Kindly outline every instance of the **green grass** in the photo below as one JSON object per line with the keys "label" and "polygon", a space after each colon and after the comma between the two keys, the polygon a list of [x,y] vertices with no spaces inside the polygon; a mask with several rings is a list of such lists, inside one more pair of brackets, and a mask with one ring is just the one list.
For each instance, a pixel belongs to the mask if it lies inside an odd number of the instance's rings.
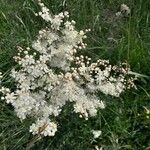
{"label": "green grass", "polygon": [[[100,58],[105,59],[110,59],[111,62],[115,64],[126,61],[130,64],[132,71],[150,76],[150,4],[149,0],[43,0],[53,13],[57,13],[67,9],[70,12],[71,16],[77,23],[77,28],[82,29],[91,28],[92,30],[87,41],[89,47],[82,53],[85,53],[94,59]],[[150,79],[146,78],[140,78],[137,82],[137,90],[129,91],[123,94],[119,99],[110,97],[101,96],[101,99],[106,99],[107,106],[105,110],[99,112],[97,116],[86,121],[80,118],[75,114],[69,113],[70,107],[66,108],[60,118],[58,118],[59,125],[59,129],[55,137],[49,138],[46,137],[35,143],[31,149],[40,150],[90,150],[94,149],[94,144],[104,148],[104,150],[150,150],[150,119],[146,119],[146,115],[144,111],[144,107],[150,108]],[[45,26],[41,19],[34,16],[34,12],[38,12],[38,7],[34,0],[0,0],[0,70],[3,72],[9,71],[15,64],[12,57],[16,54],[16,47],[19,46],[25,47],[30,45],[35,38],[39,29]],[[30,120],[21,123],[13,111],[12,107],[7,105],[1,99],[0,104],[0,150],[24,150],[33,137],[28,131],[29,124]],[[127,17],[128,18],[115,19],[115,14],[123,2],[131,8],[131,16]],[[94,140],[90,129],[102,130],[101,138]]]}

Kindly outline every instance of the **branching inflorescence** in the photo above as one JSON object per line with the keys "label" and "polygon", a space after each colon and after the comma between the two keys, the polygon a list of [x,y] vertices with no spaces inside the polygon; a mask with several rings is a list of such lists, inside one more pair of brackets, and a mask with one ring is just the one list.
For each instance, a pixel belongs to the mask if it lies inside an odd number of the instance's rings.
{"label": "branching inflorescence", "polygon": [[52,15],[42,2],[38,1],[42,11],[36,14],[40,16],[50,25],[40,31],[36,41],[32,42],[32,48],[26,48],[26,50],[19,48],[18,51],[18,55],[14,57],[15,61],[19,64],[20,68],[11,70],[11,77],[15,79],[16,90],[3,87],[2,86],[1,91],[5,96],[1,99],[5,99],[7,103],[12,105],[18,117],[22,120],[26,119],[27,117],[31,117],[35,119],[35,122],[30,126],[30,130],[34,135],[37,134],[47,136],[54,136],[57,129],[57,123],[52,119],[60,114],[63,106],[68,102],[72,103],[74,108],[74,112],[79,113],[80,117],[84,117],[87,119],[91,116],[96,116],[98,108],[103,109],[105,108],[105,104],[97,97],[97,93],[101,92],[107,95],[111,95],[117,97],[126,89],[134,86],[133,79],[128,76],[128,72],[129,68],[124,63],[120,66],[113,66],[106,60],[98,60],[94,63],[92,63],[91,58],[82,55],[78,57],[76,53],[87,46],[83,41],[86,37],[86,32],[90,31],[89,29],[85,31],[77,31],[75,28],[75,21],[69,21],[69,12],[64,12],[57,15]]}

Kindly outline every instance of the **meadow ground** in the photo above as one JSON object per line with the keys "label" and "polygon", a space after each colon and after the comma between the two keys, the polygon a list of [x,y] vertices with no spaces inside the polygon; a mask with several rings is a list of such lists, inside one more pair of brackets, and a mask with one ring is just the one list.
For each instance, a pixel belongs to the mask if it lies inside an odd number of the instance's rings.
{"label": "meadow ground", "polygon": [[[77,28],[82,29],[91,28],[92,32],[89,35],[87,40],[88,46],[83,52],[94,59],[100,58],[103,59],[109,59],[113,64],[117,64],[120,62],[127,62],[130,64],[132,71],[149,76],[150,76],[150,4],[149,0],[43,0],[53,13],[57,13],[67,9],[70,12],[71,18],[77,22]],[[122,94],[120,98],[114,98],[102,95],[100,95],[100,99],[105,99],[107,105],[106,109],[99,111],[97,116],[86,121],[80,118],[75,114],[69,113],[70,107],[66,107],[58,120],[60,128],[55,137],[49,138],[50,137],[44,138],[34,144],[31,149],[42,150],[93,150],[96,144],[99,148],[103,147],[104,150],[150,150],[150,115],[146,113],[146,109],[150,109],[150,78],[140,77],[136,83],[137,88]],[[16,53],[16,47],[21,46],[25,47],[30,46],[31,43],[36,37],[38,30],[46,25],[39,18],[34,16],[34,12],[38,12],[38,6],[34,0],[0,0],[0,70],[3,72],[7,72],[16,65],[14,62],[13,57]],[[7,105],[2,101],[0,101],[0,150],[21,150],[26,149],[27,144],[32,140],[32,136],[28,131],[29,124],[30,120],[26,120],[22,124],[16,116],[11,106]],[[124,3],[130,7],[131,13],[129,16],[116,18],[115,14],[120,10],[120,5]],[[102,134],[98,139],[94,140],[90,129],[101,130]],[[7,78],[6,82],[8,85],[13,84]]]}

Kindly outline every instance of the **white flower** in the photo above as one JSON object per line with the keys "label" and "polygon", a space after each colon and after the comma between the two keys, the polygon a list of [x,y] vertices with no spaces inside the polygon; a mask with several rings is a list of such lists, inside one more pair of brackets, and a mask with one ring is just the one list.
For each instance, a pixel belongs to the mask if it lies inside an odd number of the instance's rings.
{"label": "white flower", "polygon": [[130,8],[125,4],[121,4],[120,9],[120,11],[116,13],[116,17],[118,17],[129,16],[129,15],[131,12]]}
{"label": "white flower", "polygon": [[129,7],[125,4],[122,4],[121,7],[121,12],[123,12],[127,15],[129,15],[131,11]]}
{"label": "white flower", "polygon": [[[12,105],[18,117],[22,120],[31,117],[36,121],[30,127],[30,132],[46,136],[54,136],[57,129],[57,124],[51,121],[51,117],[56,117],[60,114],[62,109],[68,102],[72,103],[74,112],[79,113],[79,116],[88,119],[89,117],[96,116],[98,109],[104,109],[106,104],[97,97],[97,92],[103,92],[104,94],[118,97],[126,88],[126,81],[125,77],[127,74],[127,69],[120,67],[110,65],[108,60],[98,60],[94,63],[91,63],[92,59],[82,55],[77,57],[75,54],[81,49],[86,47],[86,43],[84,43],[85,35],[89,30],[82,31],[77,31],[75,27],[75,21],[69,21],[69,16],[68,12],[61,13],[57,15],[52,15],[47,7],[39,1],[39,5],[41,6],[41,12],[38,14],[50,25],[45,29],[40,30],[36,40],[32,44],[33,51],[29,47],[24,51],[23,49],[19,50],[18,55],[14,57],[16,62],[20,65],[17,69],[12,69],[10,76],[15,80],[15,88],[11,89],[3,87],[0,90],[4,96],[2,98]],[[101,131],[93,131],[94,137],[96,138],[100,136]],[[133,87],[133,80],[129,79],[128,81]],[[121,75],[117,75],[119,70]]]}
{"label": "white flower", "polygon": [[120,11],[116,13],[116,17],[121,17],[122,15],[122,13]]}
{"label": "white flower", "polygon": [[57,131],[57,125],[53,122],[50,121],[50,119],[40,119],[42,120],[38,119],[36,123],[33,123],[30,127],[30,133],[31,131],[33,135],[38,134],[46,136],[54,136],[56,131]]}
{"label": "white flower", "polygon": [[13,103],[16,98],[14,93],[13,92],[11,93],[7,93],[5,97],[7,103]]}
{"label": "white flower", "polygon": [[96,139],[100,137],[102,133],[102,131],[98,130],[92,130],[93,136],[94,134],[94,139]]}

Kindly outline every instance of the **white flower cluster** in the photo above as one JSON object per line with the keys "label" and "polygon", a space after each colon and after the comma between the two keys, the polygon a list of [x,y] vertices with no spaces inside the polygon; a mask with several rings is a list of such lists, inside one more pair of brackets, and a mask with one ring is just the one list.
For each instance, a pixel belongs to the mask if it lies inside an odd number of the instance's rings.
{"label": "white flower cluster", "polygon": [[100,130],[92,130],[92,131],[94,138],[95,139],[99,138],[100,135],[101,137],[102,131]]}
{"label": "white flower cluster", "polygon": [[44,20],[48,22],[49,26],[44,29],[40,30],[36,41],[33,42],[32,47],[25,50],[21,48],[18,49],[18,55],[14,57],[15,61],[19,64],[19,68],[11,70],[11,76],[15,81],[15,90],[2,87],[1,91],[4,95],[3,99],[8,103],[12,104],[18,117],[22,120],[28,117],[32,117],[36,120],[30,127],[30,133],[46,136],[54,136],[57,129],[57,125],[54,118],[60,114],[62,108],[67,102],[71,102],[74,108],[74,112],[79,113],[80,117],[84,117],[87,119],[91,116],[96,116],[98,108],[105,108],[103,101],[99,100],[96,95],[98,91],[118,97],[125,89],[134,86],[132,79],[127,77],[128,68],[123,66],[119,67],[110,65],[108,61],[104,60],[99,60],[95,63],[91,63],[91,59],[82,55],[78,57],[76,55],[77,51],[86,47],[86,45],[83,41],[86,37],[85,33],[89,31],[89,30],[78,32],[75,28],[75,21],[69,21],[69,16],[68,12],[61,13],[57,15],[50,14],[49,9],[44,6],[44,4],[39,1],[42,11],[38,13]]}
{"label": "white flower cluster", "polygon": [[131,13],[131,11],[129,7],[125,4],[121,4],[120,9],[120,11],[116,13],[117,18],[118,17],[122,17],[125,16],[126,17],[130,15]]}
{"label": "white flower cluster", "polygon": [[45,118],[41,120],[38,119],[35,124],[34,122],[30,127],[30,132],[34,133],[33,134],[33,135],[40,134],[46,136],[54,136],[56,131],[57,131],[57,125],[54,123],[49,120],[51,119],[45,119]]}

